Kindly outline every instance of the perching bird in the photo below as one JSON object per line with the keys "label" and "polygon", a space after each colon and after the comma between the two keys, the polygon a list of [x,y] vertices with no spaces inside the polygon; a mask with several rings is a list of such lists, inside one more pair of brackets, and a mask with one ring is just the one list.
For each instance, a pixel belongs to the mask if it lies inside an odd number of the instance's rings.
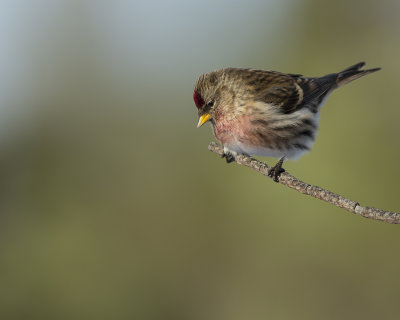
{"label": "perching bird", "polygon": [[311,148],[316,137],[319,121],[320,110],[329,95],[333,90],[370,73],[380,70],[380,68],[361,70],[366,63],[360,62],[338,73],[329,74],[318,78],[307,78],[297,74],[287,74],[278,72],[252,69],[229,68],[213,71],[200,76],[194,88],[193,98],[198,110],[199,121],[197,127],[202,126],[205,122],[210,121],[216,139],[224,145],[224,156],[228,163],[234,160],[237,154],[254,155],[279,158],[278,162],[269,172],[276,182],[281,171],[284,158],[297,159]]}

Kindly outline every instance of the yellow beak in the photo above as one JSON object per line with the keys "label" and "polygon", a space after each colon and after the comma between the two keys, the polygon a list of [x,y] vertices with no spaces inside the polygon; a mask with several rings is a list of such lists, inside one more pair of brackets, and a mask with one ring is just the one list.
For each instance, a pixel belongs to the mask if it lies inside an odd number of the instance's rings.
{"label": "yellow beak", "polygon": [[198,122],[197,127],[198,128],[202,126],[203,124],[209,120],[210,120],[211,116],[210,114],[206,113],[202,115],[201,115]]}

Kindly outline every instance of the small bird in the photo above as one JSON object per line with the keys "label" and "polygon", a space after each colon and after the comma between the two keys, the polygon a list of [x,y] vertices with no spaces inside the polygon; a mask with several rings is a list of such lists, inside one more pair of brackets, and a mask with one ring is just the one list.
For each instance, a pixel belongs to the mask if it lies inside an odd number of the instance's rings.
{"label": "small bird", "polygon": [[276,165],[269,170],[269,175],[276,181],[283,170],[282,165],[285,158],[295,160],[312,148],[317,133],[321,108],[329,95],[332,91],[350,82],[380,69],[376,68],[363,70],[365,63],[360,62],[340,72],[326,75],[322,77],[304,77],[299,74],[289,74],[273,71],[238,68],[227,68],[209,72],[200,76],[195,85],[193,96],[198,112],[199,119],[197,128],[210,121],[215,137],[224,147],[223,155],[228,163],[234,161],[238,154],[272,157],[280,159]]}

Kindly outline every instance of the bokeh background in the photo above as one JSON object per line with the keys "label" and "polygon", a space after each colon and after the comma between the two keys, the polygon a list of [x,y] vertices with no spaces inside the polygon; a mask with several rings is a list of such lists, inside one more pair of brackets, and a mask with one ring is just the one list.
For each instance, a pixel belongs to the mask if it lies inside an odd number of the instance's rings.
{"label": "bokeh background", "polygon": [[399,133],[400,35],[400,1],[299,0],[241,1],[158,1],[12,0],[0,2],[0,318],[5,319],[398,319],[400,288],[400,227],[368,220],[286,188],[244,167],[229,165],[207,150],[208,143],[214,139],[208,125],[196,130],[197,116],[192,99],[193,84],[200,74],[221,67],[254,67],[315,76],[335,72],[363,60],[383,70],[340,89],[332,95],[322,111],[320,132],[313,151],[296,162],[286,162],[286,169],[299,178],[331,190],[367,205],[394,211],[399,210]]}

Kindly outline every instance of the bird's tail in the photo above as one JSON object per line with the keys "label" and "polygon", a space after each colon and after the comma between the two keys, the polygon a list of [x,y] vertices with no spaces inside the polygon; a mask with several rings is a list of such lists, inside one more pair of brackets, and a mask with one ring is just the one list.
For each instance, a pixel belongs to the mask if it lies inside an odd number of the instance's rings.
{"label": "bird's tail", "polygon": [[337,78],[336,82],[338,87],[342,86],[350,82],[368,74],[375,72],[381,69],[382,68],[376,68],[364,70],[361,69],[365,66],[365,62],[361,62],[349,67],[342,71],[337,74]]}

